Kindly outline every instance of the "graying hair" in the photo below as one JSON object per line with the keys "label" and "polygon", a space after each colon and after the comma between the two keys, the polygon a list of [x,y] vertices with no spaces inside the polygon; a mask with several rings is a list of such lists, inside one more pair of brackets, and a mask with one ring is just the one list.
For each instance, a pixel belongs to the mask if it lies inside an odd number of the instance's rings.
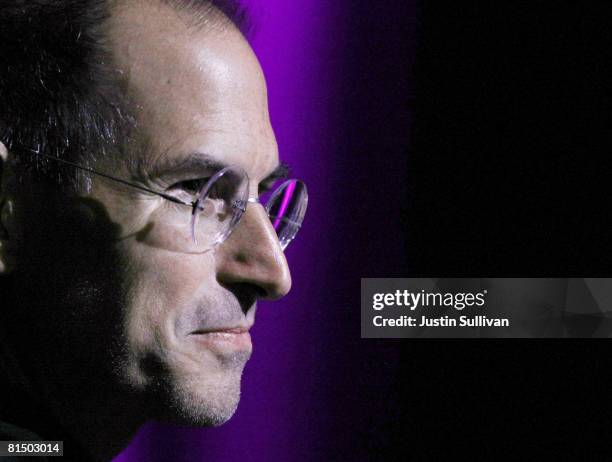
{"label": "graying hair", "polygon": [[[0,3],[0,113],[0,139],[14,155],[15,167],[21,179],[38,180],[73,189],[80,189],[87,179],[81,173],[40,156],[41,153],[74,162],[90,164],[101,156],[126,152],[129,141],[136,127],[131,105],[108,66],[112,59],[102,45],[105,31],[101,27],[111,14],[111,0],[5,0]],[[249,27],[245,10],[237,0],[157,0],[181,11],[188,11],[194,25],[201,25],[224,18],[233,24],[246,35]]]}

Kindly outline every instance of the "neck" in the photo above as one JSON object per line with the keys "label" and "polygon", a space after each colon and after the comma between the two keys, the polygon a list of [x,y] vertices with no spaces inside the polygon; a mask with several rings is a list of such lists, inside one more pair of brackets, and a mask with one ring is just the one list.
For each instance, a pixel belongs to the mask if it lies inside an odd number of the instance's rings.
{"label": "neck", "polygon": [[[25,293],[13,291],[8,292],[11,298],[1,297],[13,310],[0,313],[0,409],[0,420],[34,432],[44,440],[64,441],[64,460],[84,462],[110,461],[125,448],[143,423],[150,418],[152,400],[143,393],[137,393],[119,385],[112,385],[118,382],[109,369],[95,366],[111,361],[105,356],[92,361],[96,351],[96,342],[79,344],[79,349],[62,342],[63,331],[58,331],[57,337],[39,330],[32,331],[32,343],[20,337],[19,332],[31,330],[35,324],[29,317],[14,319],[13,313],[34,313],[55,308],[44,301],[48,298],[39,295],[41,302],[34,300],[27,311],[17,309],[29,298],[16,296]],[[78,333],[84,338],[96,338],[91,332]],[[7,378],[12,379],[11,384],[7,383]],[[2,326],[14,326],[9,329]]]}
{"label": "neck", "polygon": [[150,408],[143,398],[122,390],[100,390],[100,387],[92,386],[84,389],[95,390],[95,395],[86,396],[82,393],[60,393],[56,390],[35,390],[3,384],[0,390],[0,420],[17,426],[37,434],[41,439],[49,441],[64,441],[64,460],[84,462],[110,461],[124,449],[144,422],[150,418],[143,411]]}
{"label": "neck", "polygon": [[147,419],[143,411],[146,407],[144,402],[136,396],[130,396],[120,393],[99,394],[95,398],[78,400],[71,400],[61,405],[62,423],[68,434],[84,448],[92,461],[110,461],[122,451],[129,443],[138,430]]}

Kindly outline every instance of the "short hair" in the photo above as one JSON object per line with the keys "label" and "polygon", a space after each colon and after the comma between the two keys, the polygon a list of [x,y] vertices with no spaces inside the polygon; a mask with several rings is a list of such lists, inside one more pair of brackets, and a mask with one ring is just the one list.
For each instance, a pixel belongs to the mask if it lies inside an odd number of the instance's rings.
{"label": "short hair", "polygon": [[[104,33],[102,26],[111,14],[110,0],[1,0],[0,5],[0,139],[15,155],[15,164],[22,177],[50,180],[59,186],[80,187],[80,173],[37,155],[42,153],[74,162],[87,163],[111,152],[123,152],[135,124],[130,105],[111,72],[103,65],[112,59],[101,45]],[[207,17],[220,16],[210,14],[213,9],[219,10],[245,35],[248,28],[247,14],[238,0],[157,0],[180,10],[187,10],[196,23],[201,22]]]}

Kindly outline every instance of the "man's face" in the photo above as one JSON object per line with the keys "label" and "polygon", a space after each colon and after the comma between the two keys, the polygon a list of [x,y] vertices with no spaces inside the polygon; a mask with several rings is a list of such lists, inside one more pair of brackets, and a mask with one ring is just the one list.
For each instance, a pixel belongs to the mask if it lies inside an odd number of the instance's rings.
{"label": "man's face", "polygon": [[[45,321],[55,329],[61,321],[63,332],[58,337],[71,357],[108,358],[108,363],[92,365],[109,371],[114,379],[136,392],[151,392],[188,423],[219,424],[231,417],[239,400],[241,372],[252,351],[249,333],[214,333],[220,330],[249,328],[254,323],[256,298],[278,298],[290,291],[291,279],[283,253],[263,207],[251,203],[234,233],[212,252],[181,253],[170,244],[186,237],[176,230],[190,222],[190,208],[177,211],[176,206],[159,197],[128,188],[103,178],[93,176],[85,207],[104,217],[104,226],[98,226],[96,240],[86,245],[103,249],[100,253],[75,250],[79,261],[63,256],[55,264],[54,273],[76,273],[75,268],[88,268],[68,282],[57,283],[56,295],[65,312]],[[249,197],[258,196],[258,187],[278,166],[277,146],[268,116],[266,88],[261,69],[249,45],[234,27],[214,25],[199,29],[191,28],[172,9],[145,7],[134,2],[115,13],[110,24],[110,46],[136,109],[140,150],[135,149],[129,158],[101,161],[96,169],[156,190],[187,198],[193,180],[212,176],[206,161],[241,167],[250,177]],[[107,229],[115,241],[108,245],[101,229]],[[71,245],[82,246],[78,235]]]}

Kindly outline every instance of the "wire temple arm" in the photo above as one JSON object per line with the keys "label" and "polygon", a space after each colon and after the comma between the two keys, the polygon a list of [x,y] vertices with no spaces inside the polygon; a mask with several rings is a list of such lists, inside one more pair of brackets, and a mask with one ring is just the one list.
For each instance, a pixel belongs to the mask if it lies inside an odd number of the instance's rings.
{"label": "wire temple arm", "polygon": [[271,220],[277,220],[281,221],[285,223],[288,223],[298,228],[298,229],[301,228],[301,224],[297,222],[286,217],[280,217],[273,215],[268,215]]}
{"label": "wire temple arm", "polygon": [[134,188],[159,196],[172,202],[192,207],[193,203],[183,201],[173,196],[133,183],[106,174],[77,164],[57,157],[47,155],[42,153],[37,154],[41,156],[76,168],[108,179],[125,185]]}

